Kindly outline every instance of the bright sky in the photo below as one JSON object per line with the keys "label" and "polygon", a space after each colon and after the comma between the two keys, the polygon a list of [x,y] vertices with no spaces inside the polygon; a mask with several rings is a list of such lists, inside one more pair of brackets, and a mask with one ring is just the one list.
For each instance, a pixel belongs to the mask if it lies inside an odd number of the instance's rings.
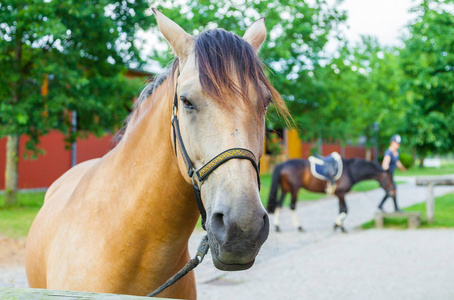
{"label": "bright sky", "polygon": [[347,38],[351,41],[359,41],[360,35],[373,35],[377,37],[382,45],[391,46],[396,46],[400,44],[399,39],[403,32],[403,27],[408,24],[413,16],[407,11],[421,1],[415,0],[344,0],[344,2],[340,7],[347,11],[348,16],[347,23],[349,27],[345,32]]}

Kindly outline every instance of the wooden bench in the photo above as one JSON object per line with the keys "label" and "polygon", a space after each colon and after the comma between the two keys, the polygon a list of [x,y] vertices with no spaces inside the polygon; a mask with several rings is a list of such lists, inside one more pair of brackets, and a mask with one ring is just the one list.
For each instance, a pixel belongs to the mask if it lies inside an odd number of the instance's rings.
{"label": "wooden bench", "polygon": [[434,219],[435,202],[434,197],[434,186],[439,185],[454,185],[454,178],[450,177],[418,177],[416,180],[416,185],[421,186],[428,186],[428,197],[426,201],[426,215],[428,223],[433,223]]}
{"label": "wooden bench", "polygon": [[[48,300],[57,300],[80,299],[117,300],[138,300],[151,299],[146,297],[111,294],[91,293],[85,292],[63,291],[58,290],[36,289],[24,288],[4,287],[0,287],[0,299],[17,300],[27,300],[31,299]],[[162,298],[152,298],[155,299],[164,299]]]}
{"label": "wooden bench", "polygon": [[382,212],[377,212],[375,216],[375,224],[376,228],[383,228],[384,226],[384,219],[387,218],[407,218],[408,220],[408,228],[410,229],[414,229],[418,228],[421,222],[421,213],[419,212],[394,212],[390,213]]}

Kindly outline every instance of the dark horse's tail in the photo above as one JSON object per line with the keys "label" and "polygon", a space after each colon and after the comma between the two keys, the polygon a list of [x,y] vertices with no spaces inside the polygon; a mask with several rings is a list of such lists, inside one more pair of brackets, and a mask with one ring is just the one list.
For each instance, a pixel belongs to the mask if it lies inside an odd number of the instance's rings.
{"label": "dark horse's tail", "polygon": [[277,199],[276,201],[276,199],[278,190],[280,183],[281,171],[283,167],[283,163],[276,165],[273,171],[271,187],[268,201],[267,205],[267,209],[268,213],[274,213],[276,206]]}

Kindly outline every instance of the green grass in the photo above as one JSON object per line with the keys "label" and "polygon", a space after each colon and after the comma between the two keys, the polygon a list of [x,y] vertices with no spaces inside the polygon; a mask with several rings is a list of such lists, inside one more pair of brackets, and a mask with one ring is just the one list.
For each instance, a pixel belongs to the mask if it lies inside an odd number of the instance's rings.
{"label": "green grass", "polygon": [[[454,193],[450,193],[435,199],[435,205],[434,222],[431,224],[427,223],[426,217],[426,213],[425,202],[414,205],[404,209],[404,211],[413,212],[421,212],[422,216],[421,224],[420,228],[454,228]],[[407,228],[407,219],[403,218],[385,218],[384,222],[385,228],[403,229]],[[375,224],[374,219],[370,221],[365,223],[361,226],[363,229],[367,229],[374,228]]]}
{"label": "green grass", "polygon": [[354,191],[360,192],[372,190],[380,187],[379,183],[375,180],[364,180],[366,181],[362,181],[354,185],[351,190]]}
{"label": "green grass", "polygon": [[[6,208],[0,208],[0,234],[4,235],[10,238],[22,238],[26,237],[33,221],[43,203],[45,192],[27,192],[27,193],[18,193],[18,205],[12,208],[4,209]],[[0,194],[0,207],[3,207],[5,199],[5,194]]]}
{"label": "green grass", "polygon": [[[369,191],[378,188],[380,188],[380,184],[375,180],[365,180],[356,184],[352,187],[351,191],[362,192]],[[397,181],[396,183],[397,185],[403,183],[405,183],[405,181]]]}
{"label": "green grass", "polygon": [[445,164],[447,165],[443,165],[439,168],[430,167],[426,167],[420,168],[416,166],[409,169],[405,172],[401,172],[398,168],[397,171],[396,169],[395,176],[424,176],[439,175],[443,175],[454,174],[454,164]]}

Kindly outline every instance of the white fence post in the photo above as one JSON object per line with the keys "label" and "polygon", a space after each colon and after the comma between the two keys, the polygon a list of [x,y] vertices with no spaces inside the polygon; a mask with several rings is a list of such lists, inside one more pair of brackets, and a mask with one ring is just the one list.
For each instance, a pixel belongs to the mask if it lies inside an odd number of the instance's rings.
{"label": "white fence post", "polygon": [[435,202],[434,199],[434,183],[431,181],[429,181],[427,186],[428,188],[428,196],[426,204],[426,215],[428,223],[433,223],[434,219]]}

